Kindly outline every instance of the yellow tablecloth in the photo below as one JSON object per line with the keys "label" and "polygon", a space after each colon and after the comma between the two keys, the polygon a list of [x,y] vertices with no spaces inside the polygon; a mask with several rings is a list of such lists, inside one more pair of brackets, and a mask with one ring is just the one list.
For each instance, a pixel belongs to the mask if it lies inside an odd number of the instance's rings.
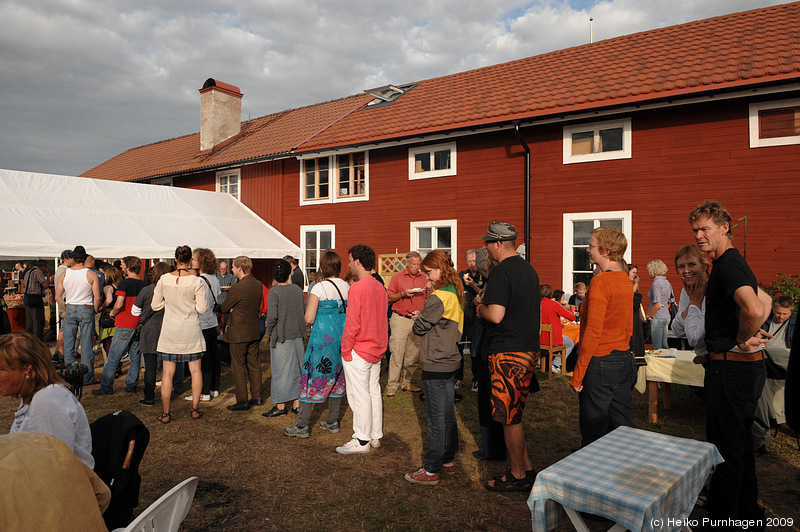
{"label": "yellow tablecloth", "polygon": [[[646,381],[652,381],[704,387],[704,369],[702,365],[692,363],[695,356],[694,351],[677,350],[676,358],[662,358],[646,355],[647,366],[640,367],[636,385],[636,389],[641,393],[645,393],[647,388]],[[670,350],[662,350],[666,355]]]}

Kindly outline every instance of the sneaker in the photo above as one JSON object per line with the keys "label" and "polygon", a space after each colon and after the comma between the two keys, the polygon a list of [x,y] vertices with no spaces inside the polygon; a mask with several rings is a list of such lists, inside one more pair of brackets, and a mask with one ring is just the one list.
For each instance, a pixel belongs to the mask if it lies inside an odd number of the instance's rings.
{"label": "sneaker", "polygon": [[310,430],[308,426],[303,427],[296,425],[284,429],[284,435],[290,437],[301,439],[310,438]]}
{"label": "sneaker", "polygon": [[339,422],[327,423],[326,421],[322,421],[319,423],[319,427],[324,430],[326,430],[331,433],[338,433],[340,429]]}
{"label": "sneaker", "polygon": [[379,448],[381,445],[380,439],[371,439],[370,442],[370,446],[373,448]]}
{"label": "sneaker", "polygon": [[[211,399],[211,395],[201,394],[200,397],[200,401],[210,401]],[[190,395],[183,398],[188,401],[192,401],[193,399],[193,395]]]}
{"label": "sneaker", "polygon": [[451,464],[443,464],[441,467],[440,472],[452,475],[456,473],[456,468],[454,463],[449,463]]}
{"label": "sneaker", "polygon": [[220,392],[216,390],[212,390],[211,392],[210,390],[210,395],[212,398],[216,398],[219,397],[220,393]]}
{"label": "sneaker", "polygon": [[386,392],[387,397],[394,397],[396,394],[397,390],[395,389],[387,389],[387,394]]}
{"label": "sneaker", "polygon": [[417,393],[422,391],[422,388],[410,383],[406,383],[408,384],[403,385],[401,389],[406,392],[408,392]]}
{"label": "sneaker", "polygon": [[416,471],[412,473],[406,473],[404,477],[406,480],[413,483],[429,485],[435,485],[439,483],[439,474],[437,473],[431,474],[427,473],[423,467]]}
{"label": "sneaker", "polygon": [[478,382],[473,382],[472,384],[471,391],[477,393],[478,391]]}
{"label": "sneaker", "polygon": [[371,447],[369,444],[361,445],[358,439],[353,438],[348,442],[342,446],[336,447],[336,452],[342,454],[361,454],[368,453]]}
{"label": "sneaker", "polygon": [[160,380],[158,381],[156,381],[155,386],[157,387],[161,387],[162,381]]}
{"label": "sneaker", "polygon": [[120,359],[120,363],[130,361],[130,355],[131,354],[127,353]]}
{"label": "sneaker", "polygon": [[462,387],[463,385],[463,381],[459,379],[454,382],[454,389],[458,389]]}
{"label": "sneaker", "polygon": [[148,401],[143,398],[138,401],[138,403],[139,405],[144,406],[154,406],[155,402],[153,401]]}

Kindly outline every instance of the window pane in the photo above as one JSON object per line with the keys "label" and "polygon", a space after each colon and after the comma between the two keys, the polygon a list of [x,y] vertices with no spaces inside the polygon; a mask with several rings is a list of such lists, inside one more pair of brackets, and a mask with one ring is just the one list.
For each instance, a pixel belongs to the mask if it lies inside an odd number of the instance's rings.
{"label": "window pane", "polygon": [[599,152],[620,151],[623,149],[623,144],[622,140],[623,136],[623,130],[621,127],[610,129],[600,130],[599,134],[600,136],[600,145]]}
{"label": "window pane", "polygon": [[312,186],[307,186],[306,189],[306,199],[315,199],[315,188],[312,184]]}
{"label": "window pane", "polygon": [[439,170],[450,169],[450,150],[434,151],[434,169]]}
{"label": "window pane", "polygon": [[329,188],[327,184],[327,180],[326,179],[325,184],[321,184],[319,187],[319,198],[321,199],[323,198],[327,198],[329,194],[328,190]]}
{"label": "window pane", "polygon": [[800,108],[784,108],[779,109],[759,111],[760,138],[775,138],[800,135]]}
{"label": "window pane", "polygon": [[238,196],[238,184],[231,184],[229,188],[229,192],[231,195]]}
{"label": "window pane", "polygon": [[314,185],[316,180],[316,175],[315,173],[312,168],[312,170],[306,172],[306,185]]}
{"label": "window pane", "polygon": [[608,219],[604,220],[600,220],[600,226],[604,226],[615,227],[622,231],[622,222],[624,222],[620,219]]}
{"label": "window pane", "polygon": [[[317,254],[316,250],[312,249],[306,250],[306,255],[305,259],[306,265],[309,271],[315,272],[317,268],[316,267],[316,260]],[[313,279],[313,273],[312,275],[312,281]]]}
{"label": "window pane", "polygon": [[317,235],[316,231],[306,231],[305,245],[306,249],[316,249],[317,245]]}
{"label": "window pane", "polygon": [[437,248],[445,249],[449,249],[451,246],[451,227],[438,227],[437,230]]}
{"label": "window pane", "polygon": [[592,266],[589,260],[588,248],[579,247],[581,248],[573,248],[573,264],[572,271],[592,271]]}
{"label": "window pane", "polygon": [[350,183],[349,168],[344,168],[340,167],[339,172],[339,196],[350,196]]}
{"label": "window pane", "polygon": [[415,155],[415,173],[425,172],[430,171],[430,154],[426,152],[427,153],[420,153]]}
{"label": "window pane", "polygon": [[591,154],[594,135],[594,131],[587,131],[589,132],[572,133],[572,155]]}
{"label": "window pane", "polygon": [[220,186],[221,188],[228,184],[228,176],[224,175],[222,176],[220,176],[219,180]]}
{"label": "window pane", "polygon": [[418,228],[418,243],[420,248],[432,249],[432,228]]}
{"label": "window pane", "polygon": [[593,221],[575,221],[573,224],[573,244],[580,246],[588,246],[590,239],[590,233],[594,226]]}
{"label": "window pane", "polygon": [[331,231],[320,231],[320,242],[319,247],[321,253],[328,251],[332,246],[332,235]]}
{"label": "window pane", "polygon": [[324,170],[327,174],[327,171],[329,167],[329,160],[326,156],[322,158],[317,158],[318,167],[321,174]]}

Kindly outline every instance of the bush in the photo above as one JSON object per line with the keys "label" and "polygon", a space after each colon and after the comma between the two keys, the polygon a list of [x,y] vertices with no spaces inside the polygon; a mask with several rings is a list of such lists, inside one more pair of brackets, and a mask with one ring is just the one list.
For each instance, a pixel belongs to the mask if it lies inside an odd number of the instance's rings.
{"label": "bush", "polygon": [[797,312],[798,306],[800,302],[800,275],[796,274],[785,275],[779,272],[773,281],[764,290],[773,298],[780,295],[785,295],[790,297],[794,302],[793,312]]}

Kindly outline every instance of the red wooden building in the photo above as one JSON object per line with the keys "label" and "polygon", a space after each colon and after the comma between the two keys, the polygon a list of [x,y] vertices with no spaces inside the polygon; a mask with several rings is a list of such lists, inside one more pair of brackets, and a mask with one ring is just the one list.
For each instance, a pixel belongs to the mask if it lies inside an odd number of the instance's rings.
{"label": "red wooden building", "polygon": [[[302,265],[311,272],[320,252],[333,247],[344,257],[349,246],[364,241],[381,253],[448,248],[463,268],[463,251],[478,246],[490,220],[509,221],[523,232],[529,207],[531,260],[543,281],[571,292],[573,282],[589,277],[588,232],[599,224],[617,224],[629,238],[628,260],[642,266],[655,257],[667,262],[675,289],[680,286],[671,261],[676,248],[693,241],[686,215],[706,198],[724,202],[737,222],[733,243],[742,249],[762,285],[778,274],[800,271],[800,39],[800,1],[648,31],[437,78],[390,85],[345,98],[240,122],[240,89],[209,79],[201,91],[201,133],[131,149],[84,173],[87,177],[168,184],[231,193],[303,249]],[[643,274],[643,291],[650,284]]]}

